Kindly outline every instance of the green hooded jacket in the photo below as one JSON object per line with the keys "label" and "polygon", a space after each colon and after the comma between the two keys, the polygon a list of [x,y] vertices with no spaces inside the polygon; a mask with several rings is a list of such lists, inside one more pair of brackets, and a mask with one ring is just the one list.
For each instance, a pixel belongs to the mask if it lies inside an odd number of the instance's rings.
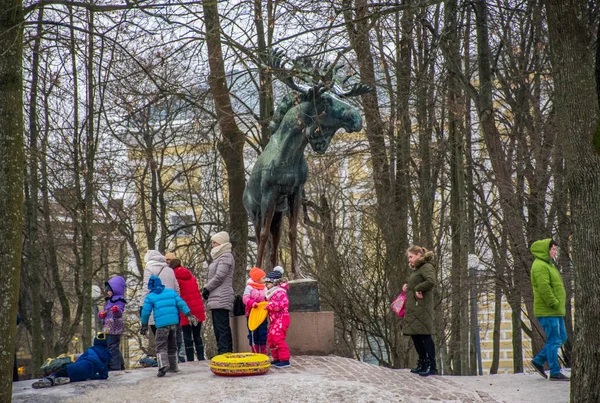
{"label": "green hooded jacket", "polygon": [[533,289],[534,303],[534,313],[535,317],[565,316],[566,296],[565,288],[560,274],[558,270],[554,265],[549,255],[551,238],[535,241],[529,249],[535,258],[531,270],[531,280]]}
{"label": "green hooded jacket", "polygon": [[[428,251],[419,259],[414,264],[414,270],[411,274],[407,282],[407,287],[405,307],[405,313],[402,331],[404,335],[432,335],[434,331],[434,288],[436,284],[435,269],[433,265],[434,259],[434,252]],[[423,299],[416,299],[415,291],[422,291]]]}

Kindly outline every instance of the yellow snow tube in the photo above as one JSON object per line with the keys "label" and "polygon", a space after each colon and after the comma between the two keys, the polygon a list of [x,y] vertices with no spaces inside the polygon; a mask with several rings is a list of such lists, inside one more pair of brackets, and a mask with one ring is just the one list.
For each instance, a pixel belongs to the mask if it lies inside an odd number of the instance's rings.
{"label": "yellow snow tube", "polygon": [[250,353],[225,353],[227,354],[218,355],[212,358],[210,365],[211,371],[215,374],[221,376],[238,376],[259,375],[264,374],[270,370],[270,360],[268,356],[264,354]]}

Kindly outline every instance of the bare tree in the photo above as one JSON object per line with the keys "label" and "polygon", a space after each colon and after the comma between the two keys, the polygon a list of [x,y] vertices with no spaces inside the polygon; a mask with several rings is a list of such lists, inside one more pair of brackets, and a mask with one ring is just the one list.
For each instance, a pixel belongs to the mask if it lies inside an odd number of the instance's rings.
{"label": "bare tree", "polygon": [[600,332],[597,317],[600,307],[597,298],[590,298],[600,292],[598,277],[600,270],[600,217],[598,210],[600,191],[600,157],[594,153],[592,142],[596,129],[599,112],[594,73],[593,46],[599,46],[592,41],[588,26],[587,1],[564,2],[547,0],[544,4],[547,10],[554,84],[556,88],[554,96],[558,124],[562,134],[560,141],[564,151],[567,173],[567,183],[571,200],[573,235],[573,262],[575,282],[575,336],[571,400],[579,402],[594,402],[600,400],[600,363],[597,356],[600,346]]}
{"label": "bare tree", "polygon": [[0,365],[0,400],[9,402],[12,398],[12,377],[13,355],[15,344],[15,335],[21,265],[23,207],[24,161],[23,121],[22,53],[23,49],[22,34],[23,16],[21,2],[2,0],[0,4],[0,46],[3,50],[0,54],[0,223],[0,258],[5,266],[3,280],[0,284],[0,332],[4,335],[0,340],[0,350],[7,355]]}
{"label": "bare tree", "polygon": [[234,276],[234,287],[239,291],[243,285],[243,280],[246,276],[246,261],[248,230],[248,218],[242,202],[242,197],[245,186],[245,175],[243,153],[245,141],[244,135],[237,125],[231,104],[230,96],[226,80],[223,56],[221,47],[220,18],[216,0],[203,1],[206,30],[206,41],[210,68],[209,83],[215,104],[215,108],[223,140],[219,144],[219,150],[225,162],[227,172],[229,200],[229,230],[233,246],[234,257],[236,262]]}

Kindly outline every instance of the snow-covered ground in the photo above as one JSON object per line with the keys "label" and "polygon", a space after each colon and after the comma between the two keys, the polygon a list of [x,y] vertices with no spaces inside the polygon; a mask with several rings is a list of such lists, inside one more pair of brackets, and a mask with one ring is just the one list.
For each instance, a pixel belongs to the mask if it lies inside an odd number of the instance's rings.
{"label": "snow-covered ground", "polygon": [[161,378],[156,378],[156,368],[136,369],[111,373],[107,381],[89,381],[36,390],[31,388],[32,380],[13,383],[13,402],[44,403],[69,402],[77,403],[116,402],[150,402],[155,403],[178,402],[262,402],[451,402],[561,403],[569,401],[569,383],[546,381],[536,374],[498,375],[478,377],[463,377],[439,376],[424,378],[404,370],[395,370],[383,368],[341,357],[329,356],[325,357],[292,357],[292,367],[283,369],[272,369],[265,375],[249,377],[220,377],[212,374],[207,361],[180,364],[181,372]]}
{"label": "snow-covered ground", "polygon": [[[564,403],[569,402],[570,386],[570,382],[559,382],[546,380],[536,373],[512,374],[477,376],[451,377],[452,381],[467,389],[471,389],[486,392],[495,400],[499,402],[512,403]],[[569,370],[562,370],[565,375],[570,376]]]}

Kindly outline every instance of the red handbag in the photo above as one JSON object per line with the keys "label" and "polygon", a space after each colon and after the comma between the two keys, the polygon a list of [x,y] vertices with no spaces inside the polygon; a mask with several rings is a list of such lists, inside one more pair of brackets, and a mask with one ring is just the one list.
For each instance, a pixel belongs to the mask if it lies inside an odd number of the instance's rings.
{"label": "red handbag", "polygon": [[396,313],[399,317],[403,318],[405,314],[406,293],[404,291],[392,302],[391,307],[392,311]]}

